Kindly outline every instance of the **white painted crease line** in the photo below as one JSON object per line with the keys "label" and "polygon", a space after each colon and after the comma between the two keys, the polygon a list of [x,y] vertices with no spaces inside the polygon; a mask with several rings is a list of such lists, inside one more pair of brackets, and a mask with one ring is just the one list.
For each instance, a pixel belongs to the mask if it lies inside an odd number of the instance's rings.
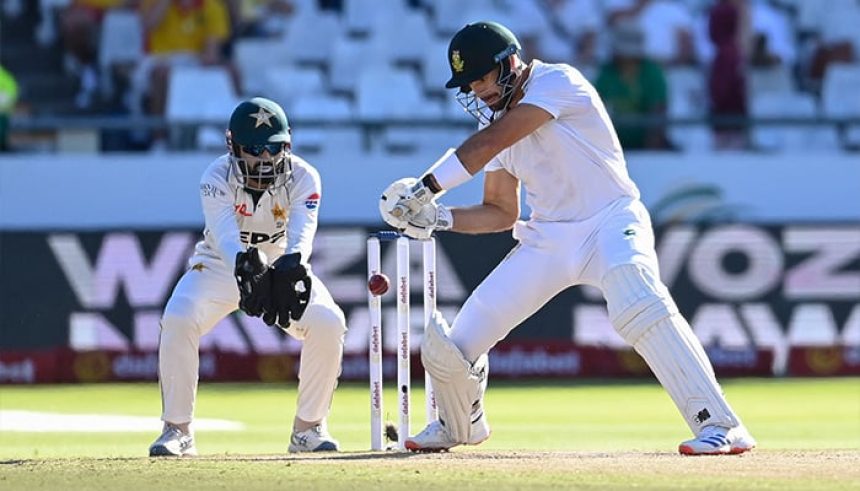
{"label": "white painted crease line", "polygon": [[[19,432],[82,432],[86,433],[101,432],[160,432],[163,424],[158,417],[147,417],[101,414],[69,414],[14,410],[0,410],[0,431]],[[221,431],[240,431],[246,428],[242,422],[218,419],[196,419],[193,424],[194,430]]]}

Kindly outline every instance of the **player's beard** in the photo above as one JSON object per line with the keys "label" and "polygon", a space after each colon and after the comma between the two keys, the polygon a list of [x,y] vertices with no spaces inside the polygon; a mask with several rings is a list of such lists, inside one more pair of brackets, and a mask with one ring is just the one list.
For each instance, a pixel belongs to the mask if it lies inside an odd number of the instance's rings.
{"label": "player's beard", "polygon": [[[289,160],[291,156],[287,155],[278,155],[271,159],[262,159],[254,160],[246,158],[237,160],[236,171],[240,174],[242,183],[245,188],[256,191],[265,191],[285,184],[291,167]],[[262,172],[261,166],[268,167],[270,170]]]}
{"label": "player's beard", "polygon": [[272,182],[270,178],[268,183],[263,180],[259,180],[252,178],[247,178],[245,185],[246,188],[256,191],[264,191],[268,189]]}

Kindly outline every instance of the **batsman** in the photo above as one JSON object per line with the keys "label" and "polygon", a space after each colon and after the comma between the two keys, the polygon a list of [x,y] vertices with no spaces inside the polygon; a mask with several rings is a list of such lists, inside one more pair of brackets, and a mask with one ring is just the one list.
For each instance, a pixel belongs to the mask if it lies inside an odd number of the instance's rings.
{"label": "batsman", "polygon": [[[482,400],[487,383],[489,350],[558,293],[571,286],[584,284],[600,288],[606,300],[610,320],[618,334],[644,358],[692,431],[693,437],[678,446],[682,454],[737,454],[753,449],[755,442],[724,397],[706,353],[660,279],[652,225],[637,188],[628,175],[624,155],[606,109],[592,85],[571,65],[522,61],[519,42],[506,27],[489,21],[466,25],[451,40],[447,54],[452,76],[445,87],[458,90],[457,99],[479,121],[479,130],[456,149],[450,149],[419,178],[404,178],[388,186],[380,200],[380,211],[385,221],[413,238],[428,238],[436,229],[473,234],[512,230],[518,244],[469,296],[450,327],[437,311],[427,326],[421,350],[422,363],[431,376],[440,417],[405,443],[413,451],[443,451],[462,444],[479,444],[491,435]],[[483,201],[475,206],[450,208],[436,201],[448,190],[465,182],[484,169]],[[520,220],[520,188],[531,211],[528,220]]]}
{"label": "batsman", "polygon": [[197,455],[192,426],[199,371],[199,340],[221,319],[239,309],[302,341],[297,404],[289,452],[338,451],[338,443],[328,432],[326,422],[340,370],[346,325],[344,315],[320,279],[313,274],[309,262],[318,222],[321,182],[318,170],[291,152],[291,130],[282,107],[268,99],[256,98],[240,103],[232,113],[226,133],[227,153],[216,159],[204,173],[199,186],[206,226],[201,240],[196,246],[188,268],[174,289],[162,316],[159,349],[159,378],[162,400],[163,433],[149,448],[150,456],[174,456]]}

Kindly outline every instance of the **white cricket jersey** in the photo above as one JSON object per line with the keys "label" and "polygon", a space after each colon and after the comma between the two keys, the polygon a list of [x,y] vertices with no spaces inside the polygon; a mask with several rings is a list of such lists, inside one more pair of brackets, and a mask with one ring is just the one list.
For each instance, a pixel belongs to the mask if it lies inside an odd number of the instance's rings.
{"label": "white cricket jersey", "polygon": [[195,245],[195,255],[191,261],[205,257],[221,259],[233,270],[237,253],[253,245],[265,253],[271,263],[284,253],[300,252],[303,263],[307,264],[312,251],[312,243],[318,224],[318,211],[321,194],[321,180],[317,170],[296,155],[292,155],[292,174],[285,186],[264,192],[255,206],[252,195],[240,184],[232,170],[229,155],[225,154],[214,161],[203,174],[200,184],[201,199],[205,220],[204,239]]}
{"label": "white cricket jersey", "polygon": [[504,169],[522,182],[526,193],[526,203],[531,210],[531,219],[538,221],[579,221],[589,218],[615,200],[624,196],[639,198],[638,188],[629,177],[621,147],[613,126],[602,102],[595,89],[578,70],[566,64],[547,64],[534,59],[530,74],[524,85],[524,96],[517,104],[529,104],[542,108],[554,117],[535,131],[501,152],[485,166],[485,173]]}

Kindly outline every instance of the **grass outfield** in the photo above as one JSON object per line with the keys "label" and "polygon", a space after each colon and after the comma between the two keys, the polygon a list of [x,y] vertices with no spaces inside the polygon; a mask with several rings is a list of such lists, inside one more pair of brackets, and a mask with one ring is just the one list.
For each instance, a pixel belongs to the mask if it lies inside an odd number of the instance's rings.
{"label": "grass outfield", "polygon": [[[425,489],[451,486],[508,489],[541,487],[675,489],[860,489],[860,378],[774,380],[744,379],[723,381],[729,399],[760,443],[750,455],[686,458],[676,455],[677,444],[689,434],[668,397],[656,383],[580,382],[529,384],[490,383],[486,404],[494,436],[484,444],[438,455],[409,455],[369,452],[369,405],[366,384],[343,384],[336,393],[329,427],[341,442],[344,453],[319,456],[291,456],[286,453],[296,389],[272,384],[201,384],[196,417],[232,420],[245,424],[244,431],[199,431],[196,437],[200,459],[150,459],[144,456],[157,431],[102,433],[0,432],[0,489],[156,489],[270,489],[289,486],[305,489],[364,489],[370,487]],[[0,387],[0,410],[24,410],[57,413],[156,416],[161,412],[157,383],[145,384]],[[413,432],[423,426],[423,393],[413,391]],[[390,420],[396,419],[393,383],[385,401]]]}

